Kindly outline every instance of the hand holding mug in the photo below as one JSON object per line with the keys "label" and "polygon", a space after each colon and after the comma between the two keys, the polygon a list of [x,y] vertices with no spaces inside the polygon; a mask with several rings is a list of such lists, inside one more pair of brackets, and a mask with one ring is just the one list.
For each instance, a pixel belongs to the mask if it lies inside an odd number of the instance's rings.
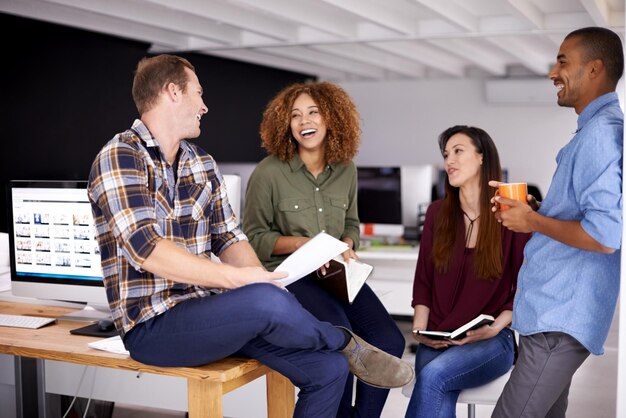
{"label": "hand holding mug", "polygon": [[[534,197],[528,195],[527,190],[527,185],[524,183],[503,183],[495,181],[490,181],[488,185],[498,189],[491,201],[493,205],[492,210],[495,214],[495,218],[507,228],[515,232],[533,232],[529,222],[531,214],[536,210],[537,205]],[[535,203],[532,207],[530,203]]]}
{"label": "hand holding mug", "polygon": [[[498,187],[495,194],[504,198],[519,201],[525,204],[528,204],[528,198],[527,183],[499,183]],[[503,211],[509,210],[510,206],[499,202],[500,210]]]}

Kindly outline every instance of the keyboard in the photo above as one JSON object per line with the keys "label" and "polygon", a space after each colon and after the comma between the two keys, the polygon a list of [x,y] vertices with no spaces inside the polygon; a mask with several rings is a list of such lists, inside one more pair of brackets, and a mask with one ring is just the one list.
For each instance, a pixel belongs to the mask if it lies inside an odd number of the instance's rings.
{"label": "keyboard", "polygon": [[22,328],[37,329],[45,325],[56,322],[56,318],[29,316],[20,315],[0,314],[0,326],[15,327]]}

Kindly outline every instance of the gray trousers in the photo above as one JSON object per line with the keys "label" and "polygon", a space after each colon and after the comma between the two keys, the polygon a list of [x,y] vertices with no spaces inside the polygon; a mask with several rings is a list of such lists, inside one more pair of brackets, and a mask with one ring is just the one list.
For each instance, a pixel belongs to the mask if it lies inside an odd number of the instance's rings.
{"label": "gray trousers", "polygon": [[561,332],[546,332],[525,336],[520,336],[519,356],[509,380],[505,386],[493,412],[492,418],[564,418],[567,409],[569,389],[573,375],[591,353],[574,338]]}

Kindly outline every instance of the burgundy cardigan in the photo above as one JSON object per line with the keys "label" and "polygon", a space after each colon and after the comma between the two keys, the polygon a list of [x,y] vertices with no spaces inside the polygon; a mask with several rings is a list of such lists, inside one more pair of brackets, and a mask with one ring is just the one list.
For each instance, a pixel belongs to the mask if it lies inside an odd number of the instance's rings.
{"label": "burgundy cardigan", "polygon": [[512,310],[517,283],[517,275],[523,261],[523,250],[526,243],[530,238],[530,234],[515,233],[502,226],[503,273],[499,279],[491,281],[477,278],[474,272],[474,249],[465,249],[465,228],[461,214],[458,224],[457,234],[450,267],[447,273],[442,274],[435,271],[432,253],[434,236],[435,221],[441,207],[442,200],[432,203],[427,210],[414,280],[412,307],[418,304],[427,306],[430,310],[427,330],[452,331],[481,314],[497,316],[504,310]]}

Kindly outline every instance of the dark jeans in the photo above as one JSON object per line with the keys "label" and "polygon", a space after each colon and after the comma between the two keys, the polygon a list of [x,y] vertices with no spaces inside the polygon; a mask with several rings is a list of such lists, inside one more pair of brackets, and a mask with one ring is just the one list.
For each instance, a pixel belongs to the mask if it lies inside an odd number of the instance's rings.
{"label": "dark jeans", "polygon": [[[295,295],[303,306],[321,321],[325,321],[351,329],[369,343],[397,357],[401,357],[405,348],[405,338],[378,298],[366,283],[360,291],[351,305],[340,302],[317,285],[312,274],[288,286],[289,291]],[[350,376],[345,386],[337,417],[346,418],[379,418],[390,390],[376,388],[357,381],[356,397],[352,408],[353,382],[354,377]]]}
{"label": "dark jeans", "polygon": [[144,363],[160,366],[193,366],[202,365],[235,354],[256,359],[287,377],[300,389],[294,417],[329,418],[335,417],[349,372],[346,358],[337,350],[345,341],[345,335],[331,324],[319,321],[303,308],[293,295],[273,285],[264,283],[249,285],[217,295],[184,301],[163,313],[134,327],[123,339],[132,358]]}

